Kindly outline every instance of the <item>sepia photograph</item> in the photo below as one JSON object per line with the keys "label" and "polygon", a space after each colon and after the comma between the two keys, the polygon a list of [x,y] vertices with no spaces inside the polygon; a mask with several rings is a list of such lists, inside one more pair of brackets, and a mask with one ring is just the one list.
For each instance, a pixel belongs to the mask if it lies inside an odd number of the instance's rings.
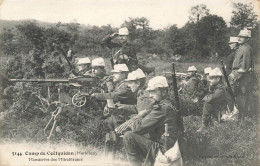
{"label": "sepia photograph", "polygon": [[0,166],[223,166],[260,166],[259,104],[260,50],[260,0],[43,0],[0,0]]}

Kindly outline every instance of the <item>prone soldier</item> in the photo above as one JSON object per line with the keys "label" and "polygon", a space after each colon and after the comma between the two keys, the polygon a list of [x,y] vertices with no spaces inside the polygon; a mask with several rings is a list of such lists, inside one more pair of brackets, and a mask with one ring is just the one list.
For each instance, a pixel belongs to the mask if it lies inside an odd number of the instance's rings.
{"label": "prone soldier", "polygon": [[[156,76],[149,81],[147,89],[145,89],[149,91],[149,96],[155,100],[155,102],[149,114],[148,114],[140,121],[136,121],[132,127],[132,131],[129,131],[125,133],[123,138],[123,142],[125,146],[128,159],[131,164],[137,166],[141,165],[144,159],[146,164],[150,163],[153,165],[157,153],[160,148],[164,148],[160,145],[164,144],[161,139],[165,128],[165,124],[168,124],[169,139],[168,143],[169,147],[173,146],[178,136],[178,127],[176,117],[176,110],[174,106],[173,106],[168,98],[168,84],[166,78],[162,76]],[[149,134],[150,138],[147,138],[146,134]],[[168,149],[163,149],[164,152]]]}

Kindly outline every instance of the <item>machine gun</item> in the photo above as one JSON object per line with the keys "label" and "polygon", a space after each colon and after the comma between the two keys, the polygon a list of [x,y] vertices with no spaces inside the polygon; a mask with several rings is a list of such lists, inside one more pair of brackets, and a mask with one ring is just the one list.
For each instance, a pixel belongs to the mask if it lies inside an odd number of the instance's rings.
{"label": "machine gun", "polygon": [[[29,82],[41,84],[44,83],[54,84],[58,84],[59,86],[63,86],[64,84],[79,87],[83,86],[84,87],[91,88],[96,87],[100,88],[100,81],[99,77],[85,76],[83,77],[79,77],[71,78],[65,79],[67,78],[57,78],[39,79],[9,79],[9,82]],[[75,94],[73,95],[72,100],[72,104],[77,107],[81,107],[85,105],[87,101],[87,96],[89,95],[88,93],[84,93],[80,90]]]}

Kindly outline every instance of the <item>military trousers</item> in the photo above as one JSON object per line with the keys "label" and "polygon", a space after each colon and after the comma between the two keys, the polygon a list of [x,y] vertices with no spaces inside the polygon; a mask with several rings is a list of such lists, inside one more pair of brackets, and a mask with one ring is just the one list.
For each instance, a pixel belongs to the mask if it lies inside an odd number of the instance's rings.
{"label": "military trousers", "polygon": [[[149,151],[149,160],[151,161],[147,161],[152,165],[153,165],[156,155],[159,149],[158,144],[159,146],[159,144],[141,135],[129,131],[124,134],[123,141],[125,147],[128,160],[133,166],[140,166],[144,160],[144,158],[145,160]],[[153,145],[157,145],[158,146],[153,146]]]}
{"label": "military trousers", "polygon": [[213,118],[218,120],[219,118],[218,116],[220,112],[221,106],[219,105],[220,103],[217,104],[217,103],[212,104],[212,103],[205,101],[203,108],[202,120],[203,124],[207,126],[211,121],[211,115],[213,115]]}

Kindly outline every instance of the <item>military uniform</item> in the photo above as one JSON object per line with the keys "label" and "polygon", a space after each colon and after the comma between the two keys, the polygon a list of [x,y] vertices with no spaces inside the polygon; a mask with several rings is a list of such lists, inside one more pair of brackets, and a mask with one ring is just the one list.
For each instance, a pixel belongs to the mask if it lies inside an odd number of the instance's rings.
{"label": "military uniform", "polygon": [[[113,59],[115,63],[115,64],[119,64],[124,63],[128,66],[130,72],[138,68],[137,66],[138,62],[135,50],[133,48],[129,43],[119,44],[120,43],[115,43],[110,40],[114,39],[109,35],[102,39],[101,44],[102,46],[106,46],[111,49],[113,50]],[[127,55],[127,57],[123,56],[126,55]]]}
{"label": "military uniform", "polygon": [[[131,132],[125,132],[123,140],[125,146],[128,159],[132,164],[136,165],[140,165],[146,157],[147,161],[146,162],[153,164],[159,147],[163,144],[161,138],[165,130],[165,124],[167,123],[169,127],[169,137],[171,141],[169,146],[173,146],[178,136],[178,132],[179,132],[177,124],[176,114],[176,110],[169,100],[166,99],[154,104],[150,113],[145,116],[141,121],[136,121]],[[146,133],[150,135],[150,138],[145,137]]]}
{"label": "military uniform", "polygon": [[222,105],[226,105],[226,93],[225,88],[223,85],[219,84],[214,87],[209,88],[211,89],[210,94],[206,95],[203,99],[204,101],[203,112],[202,119],[202,123],[206,126],[208,125],[211,119],[210,120],[211,115],[215,116],[217,119],[218,112],[219,114],[219,109]]}
{"label": "military uniform", "polygon": [[191,76],[187,82],[186,87],[186,88],[188,91],[188,93],[193,94],[196,90],[199,82],[199,78],[196,76],[192,76],[192,78]]}
{"label": "military uniform", "polygon": [[232,68],[233,62],[238,49],[238,47],[237,47],[235,48],[234,48],[230,54],[228,56],[226,62],[226,72],[228,76],[231,72],[232,70]]}
{"label": "military uniform", "polygon": [[[252,68],[252,49],[248,43],[245,43],[240,45],[236,53],[232,67],[232,70],[231,75],[233,75],[233,80],[232,78],[231,82],[234,86],[234,94],[236,97],[238,105],[238,108],[242,114],[248,113],[247,112],[247,108],[248,96],[251,91],[252,91],[253,85],[251,85],[253,82],[253,73],[251,72]],[[244,71],[241,73],[237,72],[240,70]]]}
{"label": "military uniform", "polygon": [[[101,101],[107,101],[107,99],[113,99],[114,102],[119,102],[122,104],[129,104],[133,105],[136,104],[137,101],[136,96],[127,85],[127,83],[123,81],[119,83],[118,83],[112,92],[104,93],[96,93],[94,94],[95,98]],[[112,132],[117,126],[117,124],[123,122],[127,119],[128,119],[127,114],[120,112],[115,112],[115,113],[107,118],[106,122],[108,126],[108,127]]]}

